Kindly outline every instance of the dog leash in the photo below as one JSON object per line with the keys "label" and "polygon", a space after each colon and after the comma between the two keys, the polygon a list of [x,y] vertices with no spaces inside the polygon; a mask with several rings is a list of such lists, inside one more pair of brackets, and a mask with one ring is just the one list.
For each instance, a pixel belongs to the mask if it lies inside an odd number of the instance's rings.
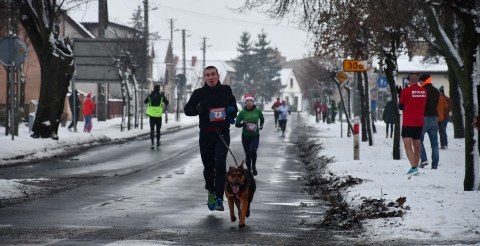
{"label": "dog leash", "polygon": [[237,167],[238,167],[238,164],[235,157],[233,153],[226,142],[223,137],[219,131],[217,127],[215,127],[215,130],[219,136],[221,140],[227,148],[232,156],[234,160]]}

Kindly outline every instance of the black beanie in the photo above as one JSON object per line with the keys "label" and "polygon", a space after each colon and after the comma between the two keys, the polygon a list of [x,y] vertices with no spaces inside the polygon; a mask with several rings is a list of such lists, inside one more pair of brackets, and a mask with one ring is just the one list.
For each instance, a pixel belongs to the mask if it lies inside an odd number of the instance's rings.
{"label": "black beanie", "polygon": [[426,81],[429,77],[430,79],[430,75],[426,74],[422,74],[419,78],[419,81]]}
{"label": "black beanie", "polygon": [[160,92],[160,85],[155,85],[154,88],[154,92]]}

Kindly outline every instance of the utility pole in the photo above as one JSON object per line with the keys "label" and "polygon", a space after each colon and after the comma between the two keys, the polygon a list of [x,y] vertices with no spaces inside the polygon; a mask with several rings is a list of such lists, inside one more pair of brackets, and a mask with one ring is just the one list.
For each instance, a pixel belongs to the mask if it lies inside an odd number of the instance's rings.
{"label": "utility pole", "polygon": [[168,19],[170,22],[171,36],[171,41],[173,44],[173,38],[174,24],[174,19]]}
{"label": "utility pole", "polygon": [[[106,121],[107,117],[107,99],[108,95],[107,90],[107,83],[98,83],[97,86],[97,117],[98,121]],[[105,30],[107,27],[107,17],[106,19],[107,11],[107,0],[99,0],[99,10],[98,12],[99,16],[98,29],[99,27],[98,34],[99,38],[105,38]],[[74,91],[72,88],[72,94]]]}
{"label": "utility pole", "polygon": [[149,26],[148,21],[149,23],[148,8],[148,0],[144,0],[144,28],[145,50],[145,57],[144,61],[145,65],[144,70],[144,78],[141,82],[140,86],[141,100],[140,104],[141,106],[140,112],[141,117],[140,124],[140,129],[143,130],[143,119],[144,111],[143,107],[144,103],[143,104],[144,98],[144,85],[146,82],[148,77],[149,63],[149,55],[148,51],[149,43]]}

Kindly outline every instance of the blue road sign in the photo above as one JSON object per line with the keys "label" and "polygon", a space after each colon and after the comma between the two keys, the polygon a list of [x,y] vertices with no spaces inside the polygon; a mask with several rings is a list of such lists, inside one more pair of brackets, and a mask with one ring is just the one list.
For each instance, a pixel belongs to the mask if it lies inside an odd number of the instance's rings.
{"label": "blue road sign", "polygon": [[378,77],[377,82],[378,87],[381,88],[387,88],[388,86],[388,82],[386,77],[382,76],[380,77]]}
{"label": "blue road sign", "polygon": [[[6,66],[11,66],[13,62],[15,66],[17,66],[23,63],[27,55],[27,47],[25,43],[17,37],[7,37],[0,40],[0,63],[1,63]],[[13,58],[12,56],[11,54],[13,54]],[[13,45],[11,43],[12,41]]]}

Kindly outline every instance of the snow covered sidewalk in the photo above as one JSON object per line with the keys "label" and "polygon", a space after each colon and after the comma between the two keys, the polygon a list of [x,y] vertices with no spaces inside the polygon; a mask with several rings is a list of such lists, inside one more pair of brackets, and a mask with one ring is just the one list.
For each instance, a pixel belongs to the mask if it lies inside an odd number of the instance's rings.
{"label": "snow covered sidewalk", "polygon": [[[325,149],[318,154],[334,158],[334,162],[327,165],[328,170],[336,176],[348,176],[364,179],[363,183],[349,188],[344,195],[346,201],[352,205],[359,204],[362,197],[379,199],[383,198],[394,202],[401,197],[407,197],[404,206],[411,207],[402,218],[374,219],[368,220],[365,226],[368,235],[374,240],[415,239],[436,240],[459,240],[469,242],[480,242],[480,192],[476,191],[467,192],[463,191],[464,167],[464,139],[453,139],[453,125],[449,124],[447,128],[449,139],[449,149],[440,151],[440,162],[437,170],[432,170],[430,166],[424,169],[420,169],[420,175],[409,178],[405,174],[410,167],[401,143],[403,160],[393,160],[392,155],[393,138],[385,138],[385,124],[381,121],[376,122],[377,132],[374,136],[374,146],[368,146],[368,142],[360,142],[360,160],[353,160],[353,138],[346,137],[347,123],[343,123],[343,138],[340,137],[340,123],[332,124],[316,123],[314,117],[303,114],[304,121],[310,126],[314,127],[319,132],[312,135],[312,139],[317,138]],[[429,138],[425,136],[425,146],[430,160],[431,152]]]}

